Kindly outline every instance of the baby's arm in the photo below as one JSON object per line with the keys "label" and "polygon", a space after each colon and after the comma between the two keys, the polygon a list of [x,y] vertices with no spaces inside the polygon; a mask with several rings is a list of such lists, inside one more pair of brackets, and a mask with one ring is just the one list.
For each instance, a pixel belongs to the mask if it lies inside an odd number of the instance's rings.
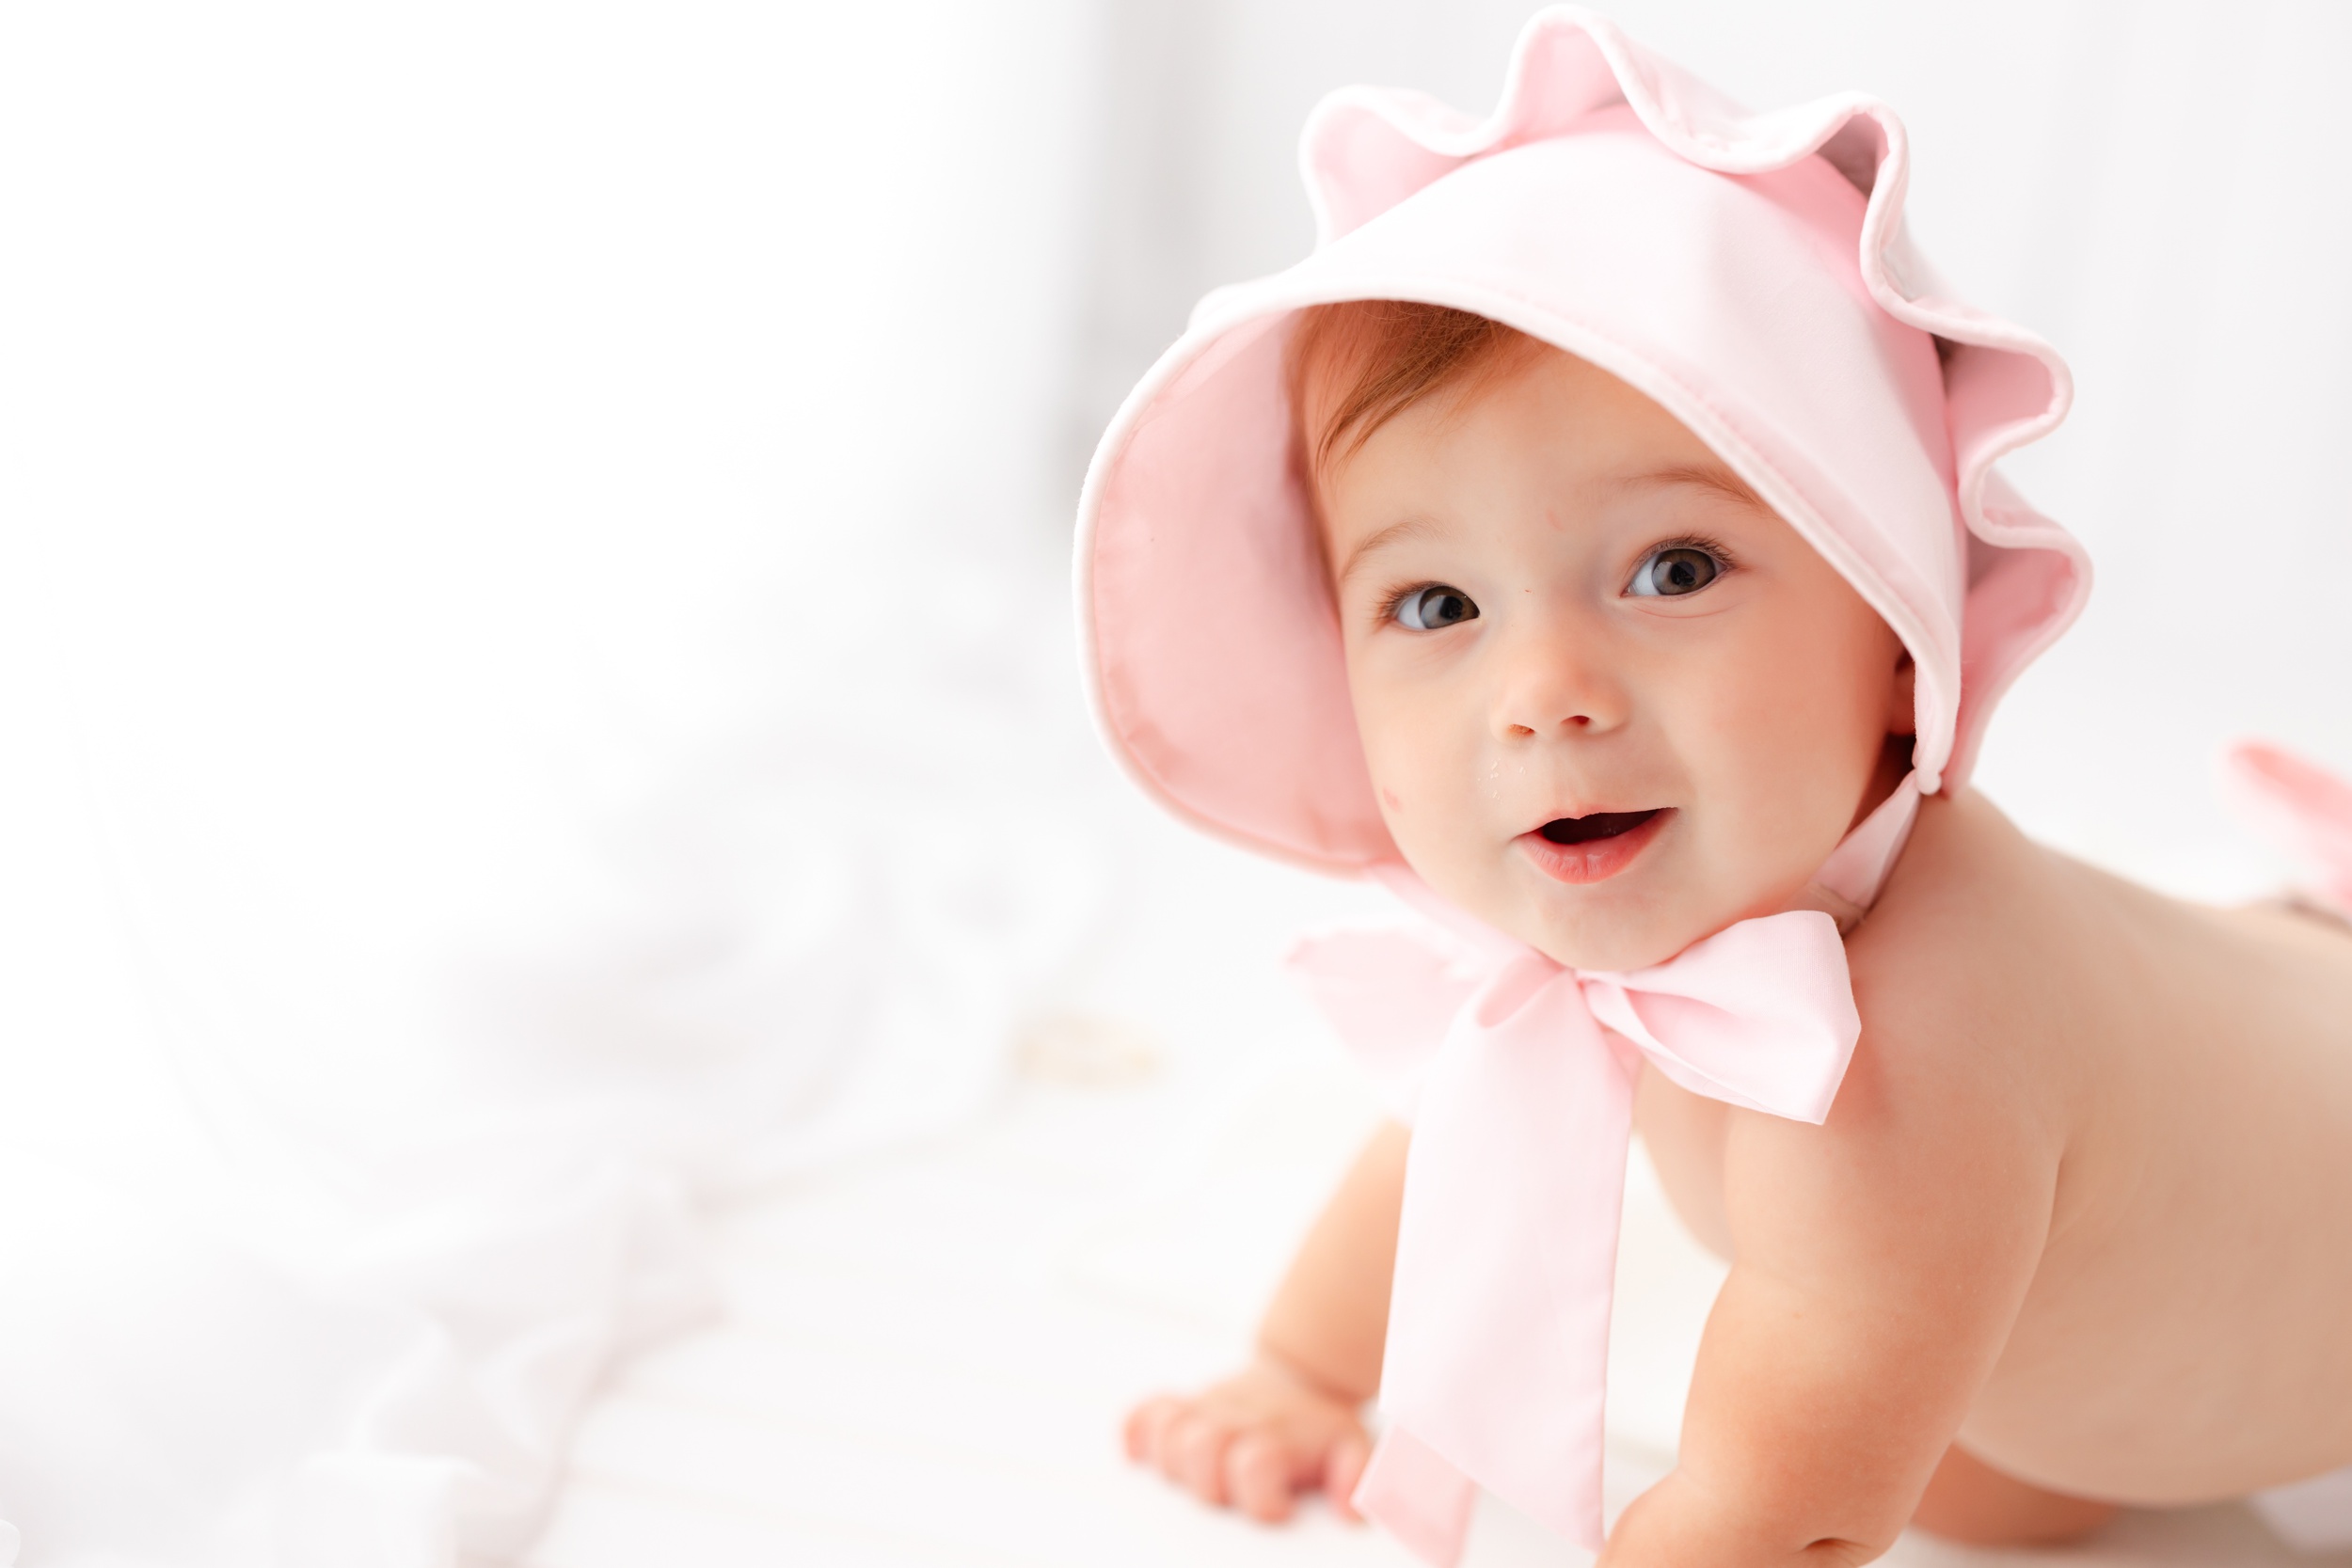
{"label": "baby's arm", "polygon": [[1374,1135],[1306,1239],[1262,1321],[1253,1365],[1196,1397],[1158,1397],[1136,1408],[1126,1422],[1126,1449],[1213,1504],[1230,1504],[1265,1520],[1286,1516],[1296,1493],[1321,1486],[1343,1514],[1370,1451],[1357,1411],[1377,1391],[1402,1198],[1407,1132],[1392,1123]]}
{"label": "baby's arm", "polygon": [[1601,1560],[1610,1568],[1867,1561],[1884,1551],[1906,1523],[1999,1354],[2042,1255],[2056,1189],[2058,1139],[2022,1085],[2003,1085],[1997,1067],[1955,1039],[1907,1052],[1876,1028],[1856,1058],[1827,1125],[1818,1129],[1735,1111],[1725,1147],[1724,1185],[1736,1262],[1709,1319],[1685,1418],[1678,1468],[1626,1511]]}

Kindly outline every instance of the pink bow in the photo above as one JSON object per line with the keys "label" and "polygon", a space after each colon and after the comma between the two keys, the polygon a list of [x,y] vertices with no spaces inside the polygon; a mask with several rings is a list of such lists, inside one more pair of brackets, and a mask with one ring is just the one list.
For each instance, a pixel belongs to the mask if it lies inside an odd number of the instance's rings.
{"label": "pink bow", "polygon": [[1458,1560],[1479,1485],[1593,1550],[1603,1542],[1600,1482],[1607,1337],[1635,1072],[1643,1056],[1682,1087],[1736,1105],[1817,1124],[1825,1117],[1860,1033],[1840,935],[1830,915],[1805,910],[1740,922],[1656,967],[1629,973],[1576,972],[1489,935],[1479,950],[1444,951],[1435,939],[1397,931],[1331,935],[1305,942],[1292,959],[1343,1037],[1391,1080],[1421,1069],[1380,1396],[1386,1428],[1356,1495],[1356,1505],[1424,1560],[1443,1566]]}

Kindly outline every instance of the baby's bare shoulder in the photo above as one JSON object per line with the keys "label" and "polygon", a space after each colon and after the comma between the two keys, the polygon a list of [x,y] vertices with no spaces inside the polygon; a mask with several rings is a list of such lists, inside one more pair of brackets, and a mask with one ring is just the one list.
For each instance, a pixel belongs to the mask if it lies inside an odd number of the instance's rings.
{"label": "baby's bare shoulder", "polygon": [[1935,1335],[1997,1327],[1998,1361],[1986,1369],[1962,1433],[1973,1450],[2014,1475],[2056,1490],[2167,1503],[2229,1496],[2344,1464],[2352,1454],[2352,1341],[2340,1332],[2341,1304],[2352,1295],[2352,1253],[2340,1220],[2352,1204],[2352,948],[2344,932],[2286,913],[2208,910],[2133,885],[2030,843],[1980,797],[1929,801],[1883,897],[1847,942],[1863,1031],[1846,1082],[1819,1130],[1741,1113],[1725,1138],[1724,1196],[1733,1255]]}
{"label": "baby's bare shoulder", "polygon": [[1930,803],[1883,899],[1848,943],[1865,1030],[1848,1088],[1859,1087],[1843,1138],[1919,1193],[1936,1185],[1907,1143],[1971,1195],[2001,1190],[2038,1208],[2046,1225],[2029,1290],[1963,1434],[1974,1450],[2015,1475],[2060,1491],[2167,1503],[2230,1495],[2341,1465],[2352,1454],[2352,1342],[2340,1332],[2341,1305],[2352,1292],[2352,1252],[2340,1223],[2352,1194],[2352,939],[2319,922],[2277,911],[2217,910],[2164,896],[2030,843],[1979,797]]}
{"label": "baby's bare shoulder", "polygon": [[2036,928],[2051,918],[2055,858],[2025,837],[1992,803],[1970,791],[1956,799],[1932,797],[1922,803],[1914,832],[1875,908],[1849,938],[1849,958],[1858,978],[1890,990],[1887,1001],[1900,1001],[1895,990],[1942,995],[1982,979],[1985,963],[2026,956],[2050,934]]}

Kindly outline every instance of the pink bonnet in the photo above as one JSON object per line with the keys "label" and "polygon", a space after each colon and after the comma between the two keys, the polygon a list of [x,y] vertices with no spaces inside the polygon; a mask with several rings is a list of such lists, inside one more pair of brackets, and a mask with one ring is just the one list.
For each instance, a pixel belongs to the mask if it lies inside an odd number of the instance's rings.
{"label": "pink bonnet", "polygon": [[1514,50],[1500,107],[1479,122],[1412,91],[1351,87],[1327,97],[1302,135],[1302,164],[1319,230],[1315,251],[1284,273],[1214,292],[1120,409],[1096,452],[1081,502],[1076,577],[1090,691],[1108,744],[1141,785],[1181,816],[1223,838],[1323,871],[1351,874],[1399,859],[1375,805],[1355,728],[1335,619],[1294,445],[1282,362],[1289,324],[1302,306],[1388,297],[1448,306],[1486,315],[1609,370],[1676,415],[1823,553],[1897,632],[1916,661],[1917,783],[1928,793],[1964,783],[1992,708],[2011,681],[2077,614],[2090,587],[2088,558],[2067,531],[2029,509],[1992,468],[1998,457],[2055,428],[2071,397],[2063,361],[2031,333],[1954,300],[1907,244],[1902,216],[1910,166],[1903,125],[1882,103],[1856,93],[1751,116],[1581,7],[1554,7],[1531,20]]}

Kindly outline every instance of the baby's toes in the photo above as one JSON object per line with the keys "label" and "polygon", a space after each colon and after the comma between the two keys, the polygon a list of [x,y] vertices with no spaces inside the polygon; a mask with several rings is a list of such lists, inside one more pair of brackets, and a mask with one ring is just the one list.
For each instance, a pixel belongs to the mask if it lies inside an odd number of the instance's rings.
{"label": "baby's toes", "polygon": [[1224,1482],[1224,1458],[1234,1433],[1227,1424],[1192,1411],[1179,1418],[1168,1429],[1161,1449],[1160,1465],[1165,1474],[1206,1502],[1219,1506],[1228,1501]]}
{"label": "baby's toes", "polygon": [[1259,1520],[1272,1522],[1287,1518],[1293,1504],[1292,1467],[1287,1450],[1279,1441],[1266,1433],[1252,1433],[1236,1437],[1227,1448],[1224,1459],[1226,1491],[1235,1506]]}

